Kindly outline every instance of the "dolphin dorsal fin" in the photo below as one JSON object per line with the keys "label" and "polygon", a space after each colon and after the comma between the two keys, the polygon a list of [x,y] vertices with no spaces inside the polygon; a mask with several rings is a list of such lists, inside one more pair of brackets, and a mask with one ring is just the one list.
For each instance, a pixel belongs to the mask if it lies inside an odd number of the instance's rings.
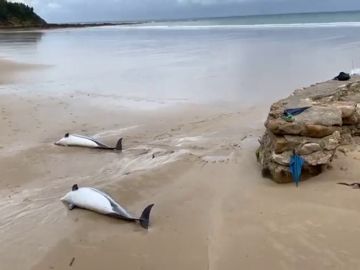
{"label": "dolphin dorsal fin", "polygon": [[74,184],[72,187],[72,191],[75,191],[79,189],[77,184]]}

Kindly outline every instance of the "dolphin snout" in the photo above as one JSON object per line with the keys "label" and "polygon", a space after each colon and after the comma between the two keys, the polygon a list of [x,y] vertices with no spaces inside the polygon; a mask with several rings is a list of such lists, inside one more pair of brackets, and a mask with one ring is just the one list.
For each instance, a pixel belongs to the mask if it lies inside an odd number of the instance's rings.
{"label": "dolphin snout", "polygon": [[60,141],[58,141],[53,144],[55,145],[61,145]]}

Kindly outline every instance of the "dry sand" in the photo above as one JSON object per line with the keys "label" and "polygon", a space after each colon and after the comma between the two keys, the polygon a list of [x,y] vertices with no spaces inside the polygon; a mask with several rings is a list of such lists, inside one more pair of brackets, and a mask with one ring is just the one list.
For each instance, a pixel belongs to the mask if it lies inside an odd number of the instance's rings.
{"label": "dry sand", "polygon": [[[109,109],[96,104],[97,97],[84,95],[53,97],[1,93],[0,104],[1,113],[0,126],[0,231],[0,270],[77,269],[81,270],[102,269],[195,269],[360,269],[358,236],[360,229],[360,191],[337,185],[339,181],[357,182],[360,174],[357,168],[360,156],[356,150],[345,155],[340,152],[332,168],[321,175],[303,183],[297,188],[293,185],[279,185],[262,177],[254,155],[269,106],[249,107],[183,105],[151,111],[130,111],[113,106]],[[146,204],[155,203],[149,232],[139,226],[81,210],[68,211],[58,200],[74,183],[103,189],[134,213],[139,214]],[[53,142],[67,131],[97,136],[109,144],[115,143],[118,137],[123,136],[125,150],[121,153],[53,146]],[[0,70],[7,70],[8,62],[0,62]]]}

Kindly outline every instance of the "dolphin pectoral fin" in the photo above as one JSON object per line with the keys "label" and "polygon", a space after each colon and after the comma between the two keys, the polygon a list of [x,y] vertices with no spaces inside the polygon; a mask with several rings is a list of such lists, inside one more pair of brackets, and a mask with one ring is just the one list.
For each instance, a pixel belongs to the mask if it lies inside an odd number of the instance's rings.
{"label": "dolphin pectoral fin", "polygon": [[76,205],[72,204],[68,204],[68,209],[70,210],[74,210],[72,209],[76,208]]}

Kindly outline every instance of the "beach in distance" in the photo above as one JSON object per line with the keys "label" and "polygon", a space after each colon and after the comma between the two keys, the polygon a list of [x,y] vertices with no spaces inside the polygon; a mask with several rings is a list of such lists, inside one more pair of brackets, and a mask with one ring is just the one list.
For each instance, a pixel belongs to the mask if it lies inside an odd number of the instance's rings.
{"label": "beach in distance", "polygon": [[[338,152],[330,168],[320,175],[301,183],[298,188],[293,184],[277,184],[263,176],[255,155],[271,104],[290,95],[294,90],[334,78],[340,71],[348,72],[360,66],[360,12],[317,15],[294,15],[262,18],[254,17],[152,22],[136,25],[21,31],[0,31],[0,244],[0,270],[76,269],[81,270],[114,269],[186,269],[190,270],[221,269],[359,269],[360,261],[356,237],[360,232],[360,209],[358,190],[340,186],[337,182],[359,182],[360,150]],[[149,203],[154,203],[149,230],[115,219],[80,209],[69,210],[59,201],[75,184],[98,188],[108,193],[137,217]],[[111,146],[123,137],[123,151],[106,151],[53,145],[68,132],[91,136]]]}

